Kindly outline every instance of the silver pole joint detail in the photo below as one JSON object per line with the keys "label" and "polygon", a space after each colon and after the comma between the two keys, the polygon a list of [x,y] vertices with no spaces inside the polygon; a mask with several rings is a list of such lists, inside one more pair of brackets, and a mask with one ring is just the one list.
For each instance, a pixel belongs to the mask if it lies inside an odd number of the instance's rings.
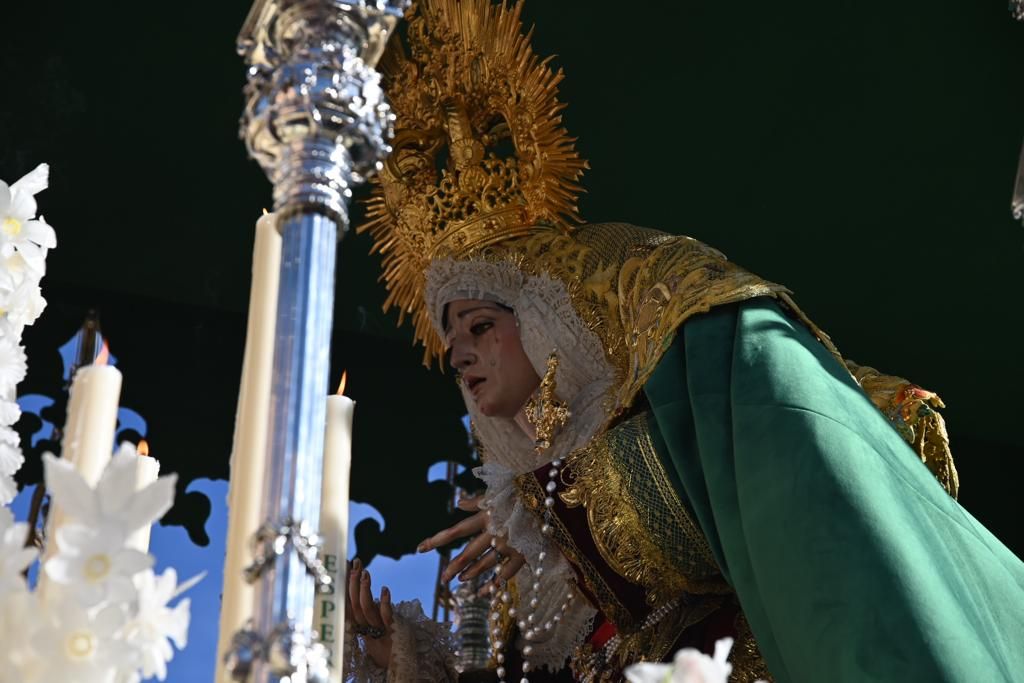
{"label": "silver pole joint detail", "polygon": [[333,580],[319,557],[321,538],[310,530],[309,525],[305,522],[286,519],[276,524],[267,521],[252,538],[253,563],[244,569],[245,580],[250,583],[255,583],[272,567],[278,558],[285,555],[290,549],[294,550],[312,577],[320,592],[329,592]]}
{"label": "silver pole joint detail", "polygon": [[329,676],[327,648],[290,622],[278,626],[265,638],[250,628],[239,632],[234,636],[232,647],[227,656],[227,666],[233,680],[243,683],[247,681],[258,663],[266,662],[271,674],[281,681],[301,681],[305,683],[327,683]]}
{"label": "silver pole joint detail", "polygon": [[394,116],[384,96],[379,73],[373,68],[408,1],[340,2],[333,0],[259,0],[254,6],[239,39],[239,52],[250,64],[245,92],[246,102],[240,132],[252,157],[258,161],[274,185],[275,210],[312,209],[348,226],[347,204],[353,187],[381,168],[381,161],[389,152]]}

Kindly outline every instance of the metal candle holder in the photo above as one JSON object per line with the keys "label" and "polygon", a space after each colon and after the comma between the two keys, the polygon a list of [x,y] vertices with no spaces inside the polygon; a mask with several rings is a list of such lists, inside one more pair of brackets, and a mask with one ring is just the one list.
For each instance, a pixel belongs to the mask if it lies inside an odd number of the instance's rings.
{"label": "metal candle holder", "polygon": [[234,636],[228,667],[235,680],[274,683],[318,683],[327,679],[325,650],[311,634],[315,589],[331,583],[317,556],[321,476],[337,242],[347,229],[350,188],[377,170],[388,151],[394,116],[386,103],[374,65],[410,0],[256,0],[239,36],[238,50],[249,66],[241,133],[250,155],[258,161],[273,184],[274,205],[283,239],[275,339],[268,453],[247,455],[268,459],[263,488],[263,526],[253,534],[255,563],[245,571],[245,579],[258,584],[250,625]]}

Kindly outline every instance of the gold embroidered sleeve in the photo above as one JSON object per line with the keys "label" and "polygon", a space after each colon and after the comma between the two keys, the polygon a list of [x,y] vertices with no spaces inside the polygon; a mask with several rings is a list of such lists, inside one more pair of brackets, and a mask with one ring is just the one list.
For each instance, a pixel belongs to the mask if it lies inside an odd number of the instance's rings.
{"label": "gold embroidered sleeve", "polygon": [[872,402],[889,420],[951,496],[957,497],[959,481],[949,444],[949,439],[944,420],[938,409],[945,407],[938,395],[913,384],[904,378],[882,374],[873,368],[846,361],[846,366]]}

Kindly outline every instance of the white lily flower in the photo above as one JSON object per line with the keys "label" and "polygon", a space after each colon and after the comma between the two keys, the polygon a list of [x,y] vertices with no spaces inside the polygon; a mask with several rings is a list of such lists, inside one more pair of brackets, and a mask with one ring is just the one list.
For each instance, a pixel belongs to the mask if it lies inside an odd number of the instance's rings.
{"label": "white lily flower", "polygon": [[68,515],[83,525],[94,529],[117,530],[125,538],[140,527],[151,524],[163,516],[173,503],[176,474],[162,476],[141,490],[135,491],[136,448],[130,444],[123,444],[107,465],[95,489],[89,486],[71,463],[47,453],[43,455],[46,484],[56,504]]}
{"label": "white lily flower", "polygon": [[56,237],[53,228],[48,225],[42,217],[36,218],[37,206],[34,195],[46,188],[48,184],[48,165],[42,164],[34,170],[10,186],[0,180],[0,256],[9,257],[15,253],[21,254],[27,264],[41,276],[45,271],[45,259],[47,250],[56,246]]}
{"label": "white lily flower", "polygon": [[185,598],[172,608],[167,605],[185,589],[178,586],[176,573],[173,568],[168,568],[160,577],[151,571],[140,572],[134,578],[138,596],[138,610],[136,616],[124,628],[125,638],[141,652],[142,662],[142,679],[148,679],[155,676],[161,681],[165,680],[167,673],[167,664],[173,657],[172,641],[179,650],[186,646],[190,615],[190,600]]}
{"label": "white lily flower", "polygon": [[133,576],[152,566],[154,559],[151,555],[124,546],[125,536],[118,527],[89,528],[79,524],[66,524],[59,527],[56,535],[58,553],[45,562],[44,569],[48,577],[58,584],[72,587],[70,592],[85,606],[95,606],[105,601],[126,603],[136,598]]}
{"label": "white lily flower", "polygon": [[98,610],[87,610],[71,599],[46,603],[48,610],[44,626],[35,633],[32,643],[44,667],[38,679],[42,681],[65,681],[79,683],[110,683],[118,670],[137,668],[139,657],[137,651],[116,635],[125,622],[125,615],[120,606],[108,606]]}
{"label": "white lily flower", "polygon": [[10,395],[16,385],[24,379],[27,371],[27,361],[24,349],[7,336],[1,336],[0,341],[0,393],[6,396]]}
{"label": "white lily flower", "polygon": [[628,683],[727,683],[732,667],[728,660],[728,655],[733,643],[733,638],[723,638],[716,642],[714,656],[710,657],[693,648],[686,648],[677,652],[672,664],[662,664],[642,663],[633,665],[625,669],[624,674]]}
{"label": "white lily flower", "polygon": [[26,590],[26,584],[22,573],[35,559],[38,553],[36,547],[26,548],[25,543],[29,532],[28,524],[24,522],[15,522],[12,512],[7,507],[0,507],[0,596],[6,601],[6,596],[13,592]]}

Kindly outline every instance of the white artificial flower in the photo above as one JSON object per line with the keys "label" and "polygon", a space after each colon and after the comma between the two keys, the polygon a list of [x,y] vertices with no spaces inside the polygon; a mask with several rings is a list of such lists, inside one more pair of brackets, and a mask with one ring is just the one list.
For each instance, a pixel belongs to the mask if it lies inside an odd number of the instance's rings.
{"label": "white artificial flower", "polygon": [[95,606],[105,601],[126,603],[136,598],[133,577],[138,573],[151,567],[154,559],[151,555],[125,546],[125,536],[119,527],[107,527],[91,528],[73,522],[59,527],[56,532],[58,552],[45,562],[44,569],[47,576],[56,583],[71,587],[70,591],[84,606]]}
{"label": "white artificial flower", "polygon": [[178,586],[176,573],[173,568],[169,568],[160,577],[150,570],[138,573],[134,578],[137,591],[138,609],[136,615],[124,628],[125,639],[140,651],[142,659],[142,679],[149,679],[155,676],[161,681],[165,680],[167,672],[166,664],[173,658],[172,640],[179,650],[186,646],[190,615],[190,599],[184,598],[173,609],[167,605],[189,586]]}
{"label": "white artificial flower", "polygon": [[36,218],[37,206],[34,195],[46,188],[48,184],[48,165],[43,164],[10,186],[0,180],[0,255],[8,257],[16,253],[21,254],[27,264],[41,276],[45,270],[45,259],[47,250],[56,246],[56,237],[54,231],[41,216]]}
{"label": "white artificial flower", "polygon": [[12,512],[7,507],[0,507],[0,598],[6,599],[7,595],[13,592],[25,590],[26,586],[22,573],[35,559],[38,553],[37,549],[33,547],[26,548],[25,544],[29,529],[28,524],[24,522],[15,522]]}
{"label": "white artificial flower", "polygon": [[24,456],[19,446],[0,441],[0,474],[7,475],[14,475],[20,468],[24,461]]}
{"label": "white artificial flower", "polygon": [[20,439],[15,431],[5,425],[0,427],[0,505],[6,505],[15,499],[18,492],[17,485],[13,476],[21,467],[24,461],[24,457],[20,447]]}
{"label": "white artificial flower", "polygon": [[14,424],[20,417],[22,412],[20,407],[16,401],[10,401],[0,397],[0,424],[5,426]]}
{"label": "white artificial flower", "polygon": [[16,385],[24,379],[27,371],[27,361],[24,349],[19,345],[6,336],[0,336],[0,394],[9,395]]}
{"label": "white artificial flower", "polygon": [[16,446],[20,445],[20,435],[13,429],[8,426],[0,425],[0,443]]}
{"label": "white artificial flower", "polygon": [[98,610],[87,610],[73,600],[46,601],[47,612],[44,626],[36,631],[31,641],[43,666],[39,679],[46,682],[109,683],[119,670],[132,670],[138,667],[139,655],[135,649],[117,636],[125,621],[124,611],[119,606],[108,606]]}
{"label": "white artificial flower", "polygon": [[12,328],[11,338],[20,339],[21,331],[24,327],[33,324],[38,318],[46,307],[46,300],[42,296],[39,280],[33,277],[26,277],[17,281],[9,291],[0,286],[0,315],[4,315]]}
{"label": "white artificial flower", "polygon": [[0,475],[0,505],[6,505],[13,501],[18,494],[17,484],[12,475]]}
{"label": "white artificial flower", "polygon": [[135,484],[137,454],[134,446],[124,443],[105,468],[95,489],[90,487],[70,462],[47,453],[43,455],[46,484],[56,505],[66,514],[81,524],[94,529],[117,530],[125,537],[140,528],[158,520],[173,504],[176,475],[163,476],[137,492]]}
{"label": "white artificial flower", "polygon": [[710,657],[693,648],[686,648],[677,652],[672,664],[661,664],[643,663],[631,665],[625,669],[624,674],[628,683],[727,683],[732,667],[728,660],[728,655],[733,643],[733,638],[723,638],[716,642],[714,656]]}

